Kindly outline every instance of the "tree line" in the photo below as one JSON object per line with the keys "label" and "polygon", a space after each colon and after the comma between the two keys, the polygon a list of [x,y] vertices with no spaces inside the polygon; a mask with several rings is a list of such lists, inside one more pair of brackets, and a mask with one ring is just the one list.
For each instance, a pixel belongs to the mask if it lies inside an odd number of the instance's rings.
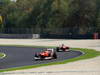
{"label": "tree line", "polygon": [[43,31],[47,29],[46,33],[53,33],[54,30],[58,31],[54,33],[59,33],[60,33],[60,29],[62,29],[62,31],[66,33],[66,30],[68,33],[77,34],[83,34],[96,32],[100,33],[100,0],[18,0],[15,2],[14,2],[10,0],[0,0],[0,14],[2,17],[3,21],[4,22],[0,23],[0,31],[1,33],[4,32],[6,33],[6,29],[11,29],[9,28],[18,29],[24,29],[28,28],[29,29],[33,29],[33,33],[34,33],[34,29],[42,29],[40,30],[44,32],[46,31]]}

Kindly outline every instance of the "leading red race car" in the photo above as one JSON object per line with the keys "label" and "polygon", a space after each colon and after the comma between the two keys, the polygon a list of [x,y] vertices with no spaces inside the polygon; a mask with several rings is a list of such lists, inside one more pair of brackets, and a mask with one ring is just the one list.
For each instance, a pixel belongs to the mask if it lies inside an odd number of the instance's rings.
{"label": "leading red race car", "polygon": [[37,60],[48,60],[53,59],[57,59],[57,55],[54,50],[55,49],[48,49],[44,51],[39,53],[36,53],[34,59]]}
{"label": "leading red race car", "polygon": [[62,45],[56,48],[57,53],[58,52],[69,51],[69,47],[64,45],[63,43]]}

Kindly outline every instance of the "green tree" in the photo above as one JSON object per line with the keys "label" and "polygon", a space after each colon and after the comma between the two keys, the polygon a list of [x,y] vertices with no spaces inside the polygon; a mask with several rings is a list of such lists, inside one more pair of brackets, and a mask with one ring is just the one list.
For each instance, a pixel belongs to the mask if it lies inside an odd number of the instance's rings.
{"label": "green tree", "polygon": [[66,22],[67,26],[68,24],[70,28],[71,27],[73,31],[71,32],[74,33],[74,32],[82,34],[87,33],[89,32],[89,28],[90,30],[94,25],[95,14],[97,13],[95,13],[96,9],[96,1],[94,0],[74,0],[72,1],[71,1],[69,6],[71,6],[68,8],[72,9],[70,11],[69,17],[67,19],[68,22]]}
{"label": "green tree", "polygon": [[4,7],[7,7],[9,5],[10,1],[11,0],[0,0],[0,16],[1,20],[0,21],[1,21],[0,26],[0,31],[1,33],[4,28],[5,16],[7,10],[8,9]]}
{"label": "green tree", "polygon": [[34,0],[28,0],[30,1],[26,0],[17,0],[17,2],[15,3],[10,4],[9,7],[11,9],[7,10],[10,12],[8,13],[7,14],[7,19],[6,17],[7,22],[6,20],[6,26],[8,27],[12,27],[17,28],[15,27],[19,28],[30,27],[26,24],[28,24],[27,21],[28,23],[27,19],[29,14],[32,10],[33,8],[36,4],[34,4],[38,1]]}
{"label": "green tree", "polygon": [[96,32],[99,32],[100,34],[100,0],[95,0],[97,1],[97,5],[96,14],[96,20],[95,18],[96,22],[96,26],[95,29],[96,27]]}
{"label": "green tree", "polygon": [[46,31],[49,32],[55,33],[51,31],[53,31],[53,28],[55,32],[56,30],[54,29],[64,28],[65,30],[66,35],[67,33],[66,31],[70,32],[74,34],[75,33],[79,34],[91,33],[95,31],[99,31],[100,29],[100,1],[98,0],[17,0],[17,2],[12,2],[9,0],[0,0],[0,13],[3,17],[4,21],[3,24],[3,28],[2,28],[2,25],[0,28],[3,29],[4,27],[5,29],[8,28],[39,28],[44,32],[43,30],[48,29],[50,29]]}

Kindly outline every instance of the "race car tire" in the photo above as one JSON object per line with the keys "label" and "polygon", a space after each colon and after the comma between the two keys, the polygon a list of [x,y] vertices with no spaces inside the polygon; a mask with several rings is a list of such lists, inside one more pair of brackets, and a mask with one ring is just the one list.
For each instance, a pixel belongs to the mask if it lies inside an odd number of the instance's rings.
{"label": "race car tire", "polygon": [[56,59],[57,59],[57,55],[54,51],[53,58]]}
{"label": "race car tire", "polygon": [[56,49],[57,52],[61,52],[59,51],[60,49],[58,46]]}
{"label": "race car tire", "polygon": [[[39,54],[35,53],[34,57],[38,57],[38,55]],[[36,61],[39,59],[34,59]]]}

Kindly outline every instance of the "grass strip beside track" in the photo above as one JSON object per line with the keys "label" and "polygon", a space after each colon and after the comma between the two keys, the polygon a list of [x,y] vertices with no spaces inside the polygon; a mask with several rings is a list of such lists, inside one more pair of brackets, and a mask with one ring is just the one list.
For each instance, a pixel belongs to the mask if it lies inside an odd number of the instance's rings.
{"label": "grass strip beside track", "polygon": [[0,59],[4,58],[6,55],[4,53],[0,53]]}
{"label": "grass strip beside track", "polygon": [[0,58],[4,57],[3,56],[2,52],[1,54],[0,52]]}
{"label": "grass strip beside track", "polygon": [[[93,58],[98,56],[100,56],[100,51],[97,51],[93,49],[86,49],[86,48],[72,48],[72,50],[78,50],[84,52],[85,54],[83,54],[82,56],[76,57],[76,58],[68,59],[68,60],[60,61],[60,62],[52,62],[47,64],[31,65],[31,66],[23,66],[23,67],[17,67],[17,68],[9,68],[9,69],[3,69],[3,70],[0,70],[0,72],[6,72],[6,71],[15,71],[15,70],[30,69],[32,68],[42,67],[42,66],[50,66],[51,65],[65,64],[70,62],[78,61],[78,60],[90,59],[90,58]],[[34,47],[39,48],[40,47],[40,48],[42,47],[44,48],[43,46],[34,46]],[[29,47],[33,47],[33,46],[29,46]],[[51,48],[49,47],[49,48]],[[18,45],[17,45],[18,46]],[[28,47],[28,46],[27,47]]]}

